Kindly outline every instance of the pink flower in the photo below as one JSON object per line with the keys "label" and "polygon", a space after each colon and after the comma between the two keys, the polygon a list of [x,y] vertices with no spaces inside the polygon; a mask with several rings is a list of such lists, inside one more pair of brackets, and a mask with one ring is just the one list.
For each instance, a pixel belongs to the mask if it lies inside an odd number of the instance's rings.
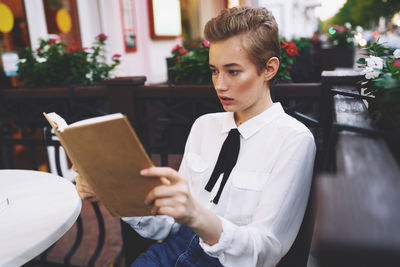
{"label": "pink flower", "polygon": [[343,33],[345,30],[346,29],[342,26],[337,25],[333,25],[333,28],[339,32],[337,33]]}
{"label": "pink flower", "polygon": [[209,47],[210,43],[208,40],[204,40],[202,43],[204,47]]}
{"label": "pink flower", "polygon": [[181,49],[182,47],[182,46],[178,44],[174,46],[172,50],[172,52],[175,52]]}
{"label": "pink flower", "polygon": [[186,49],[184,48],[181,48],[180,51],[180,55],[183,55],[191,53]]}
{"label": "pink flower", "polygon": [[398,60],[396,60],[393,64],[393,66],[398,67],[400,67],[400,59]]}
{"label": "pink flower", "polygon": [[95,37],[97,38],[95,39],[102,41],[106,40],[108,37],[106,34],[102,33],[101,33]]}
{"label": "pink flower", "polygon": [[114,54],[112,57],[112,59],[117,59],[121,58],[121,55],[119,54]]}

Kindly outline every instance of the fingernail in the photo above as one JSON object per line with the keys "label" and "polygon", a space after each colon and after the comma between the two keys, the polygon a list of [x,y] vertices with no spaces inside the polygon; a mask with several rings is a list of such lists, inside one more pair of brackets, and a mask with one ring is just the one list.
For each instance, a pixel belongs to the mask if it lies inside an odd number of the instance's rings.
{"label": "fingernail", "polygon": [[148,172],[148,170],[146,169],[144,169],[140,171],[141,176],[142,175],[146,175]]}

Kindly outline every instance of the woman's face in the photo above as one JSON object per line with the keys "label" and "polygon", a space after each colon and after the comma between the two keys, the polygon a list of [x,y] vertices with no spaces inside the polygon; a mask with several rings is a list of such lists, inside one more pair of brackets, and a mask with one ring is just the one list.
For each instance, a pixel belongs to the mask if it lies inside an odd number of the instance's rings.
{"label": "woman's face", "polygon": [[235,112],[235,120],[238,125],[262,112],[272,105],[272,101],[270,97],[268,82],[265,77],[265,71],[258,72],[255,64],[251,62],[245,50],[243,49],[242,42],[243,35],[238,35],[225,40],[210,43],[209,63],[212,74],[213,83],[221,103],[226,111]]}

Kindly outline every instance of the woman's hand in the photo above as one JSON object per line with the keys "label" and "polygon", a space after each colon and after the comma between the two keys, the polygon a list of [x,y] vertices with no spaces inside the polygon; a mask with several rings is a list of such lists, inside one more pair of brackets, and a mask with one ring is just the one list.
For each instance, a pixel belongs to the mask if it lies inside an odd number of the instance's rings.
{"label": "woman's hand", "polygon": [[178,172],[168,167],[150,167],[152,168],[145,169],[141,171],[141,175],[149,177],[160,177],[163,184],[152,189],[148,194],[145,200],[145,204],[151,206],[151,214],[168,215],[174,218],[176,222],[190,226],[194,224],[197,217],[198,203],[193,198],[190,193],[188,184],[186,180],[180,176]]}
{"label": "woman's hand", "polygon": [[[75,178],[76,185],[76,189],[80,198],[83,200],[95,201],[99,201],[98,200],[93,190],[92,189],[82,177],[78,174]],[[73,166],[72,165],[72,169],[77,172],[79,171]]]}
{"label": "woman's hand", "polygon": [[180,176],[178,172],[168,167],[154,167],[142,170],[141,175],[149,177],[160,177],[162,184],[152,189],[148,194],[144,204],[152,206],[151,210],[153,214],[157,214],[168,215],[174,218],[176,222],[184,224],[192,229],[205,242],[211,245],[217,243],[222,232],[222,223],[218,216],[217,216],[209,210],[205,208],[195,201],[190,193],[189,186],[186,180]]}

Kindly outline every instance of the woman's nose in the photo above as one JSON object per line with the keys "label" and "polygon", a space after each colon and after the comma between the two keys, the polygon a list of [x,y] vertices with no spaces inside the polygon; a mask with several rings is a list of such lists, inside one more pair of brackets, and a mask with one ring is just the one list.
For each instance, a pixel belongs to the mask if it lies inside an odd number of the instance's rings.
{"label": "woman's nose", "polygon": [[223,75],[222,74],[218,74],[218,75],[213,76],[213,81],[215,89],[221,91],[222,89],[222,91],[227,89],[226,81],[225,80]]}

